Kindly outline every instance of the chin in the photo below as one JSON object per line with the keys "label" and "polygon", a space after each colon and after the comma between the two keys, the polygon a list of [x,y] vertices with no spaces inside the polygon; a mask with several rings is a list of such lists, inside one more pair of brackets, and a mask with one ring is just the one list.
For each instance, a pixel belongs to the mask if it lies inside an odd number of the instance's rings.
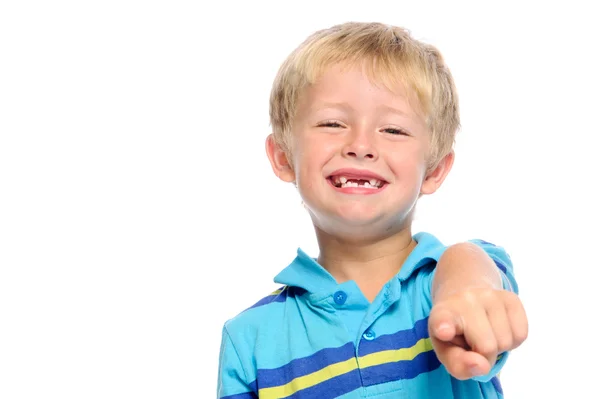
{"label": "chin", "polygon": [[353,225],[339,226],[323,226],[323,227],[315,225],[316,229],[326,233],[328,236],[333,237],[338,241],[342,241],[350,243],[361,243],[376,242],[401,232],[403,229],[401,225],[390,226],[387,228],[379,228],[370,224],[366,226]]}
{"label": "chin", "polygon": [[366,240],[378,238],[389,235],[402,230],[406,227],[406,222],[398,219],[390,220],[379,215],[373,215],[370,217],[367,215],[339,215],[319,218],[311,214],[312,222],[316,228],[332,236],[346,240]]}

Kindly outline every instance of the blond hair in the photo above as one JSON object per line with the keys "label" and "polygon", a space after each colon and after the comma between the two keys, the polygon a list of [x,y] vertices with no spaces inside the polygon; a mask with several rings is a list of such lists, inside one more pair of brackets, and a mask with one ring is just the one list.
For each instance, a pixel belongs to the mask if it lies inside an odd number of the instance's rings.
{"label": "blond hair", "polygon": [[458,99],[453,79],[439,51],[433,46],[414,39],[406,29],[377,23],[348,22],[315,32],[290,54],[280,68],[273,85],[270,98],[270,120],[275,141],[290,155],[291,147],[291,132],[297,101],[301,92],[306,86],[315,82],[325,69],[335,64],[342,64],[350,66],[361,64],[372,81],[380,83],[391,91],[400,85],[409,93],[411,101],[416,101],[417,109],[424,118],[431,133],[431,147],[429,155],[429,166],[433,167],[452,150],[456,133],[460,126]]}

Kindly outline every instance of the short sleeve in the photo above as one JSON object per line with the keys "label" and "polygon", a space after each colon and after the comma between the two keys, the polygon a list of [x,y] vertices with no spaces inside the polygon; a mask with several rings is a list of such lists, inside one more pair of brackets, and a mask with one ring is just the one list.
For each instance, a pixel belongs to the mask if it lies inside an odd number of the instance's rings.
{"label": "short sleeve", "polygon": [[[501,273],[503,285],[504,289],[518,294],[518,285],[514,273],[512,261],[508,253],[501,247],[480,239],[469,240],[469,241],[483,249],[492,259]],[[429,299],[430,310],[432,305],[431,300],[432,295],[431,290],[435,273],[435,262],[437,262],[447,247],[439,247],[435,252],[434,256],[428,256],[431,260],[435,261],[431,266],[422,268],[419,272],[420,286],[424,287],[424,296]]]}
{"label": "short sleeve", "polygon": [[480,239],[470,240],[470,242],[475,244],[482,248],[494,261],[501,273],[503,281],[503,288],[517,294],[518,294],[518,285],[514,273],[512,261],[508,253],[501,247]]}
{"label": "short sleeve", "polygon": [[226,328],[223,328],[219,362],[219,368],[217,390],[217,399],[257,399],[256,389],[251,388],[252,383],[246,382],[246,375],[243,368],[242,363]]}

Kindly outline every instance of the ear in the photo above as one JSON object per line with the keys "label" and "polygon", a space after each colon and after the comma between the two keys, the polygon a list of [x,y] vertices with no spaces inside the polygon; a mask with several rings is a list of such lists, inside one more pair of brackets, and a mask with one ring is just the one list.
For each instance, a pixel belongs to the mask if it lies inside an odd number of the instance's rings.
{"label": "ear", "polygon": [[270,134],[266,140],[266,151],[274,173],[278,177],[285,182],[295,182],[295,174],[291,165],[290,165],[286,154],[279,144],[276,143],[272,134]]}
{"label": "ear", "polygon": [[454,151],[451,151],[439,162],[435,168],[429,171],[421,187],[421,194],[426,195],[433,194],[442,184],[452,167],[455,158]]}

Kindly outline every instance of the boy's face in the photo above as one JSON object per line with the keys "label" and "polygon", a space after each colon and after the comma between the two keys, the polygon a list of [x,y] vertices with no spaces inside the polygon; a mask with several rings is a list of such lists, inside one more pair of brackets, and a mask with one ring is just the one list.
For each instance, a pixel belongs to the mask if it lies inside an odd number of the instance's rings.
{"label": "boy's face", "polygon": [[330,68],[312,85],[305,89],[299,98],[293,129],[291,165],[288,165],[284,154],[272,141],[267,143],[267,150],[276,174],[284,181],[295,182],[316,227],[330,234],[338,236],[392,234],[408,226],[414,206],[420,194],[432,194],[441,184],[452,164],[453,154],[445,158],[436,169],[428,173],[427,163],[430,135],[425,121],[409,103],[404,91],[399,88],[394,93],[372,84],[361,68],[342,68],[335,66]]}

